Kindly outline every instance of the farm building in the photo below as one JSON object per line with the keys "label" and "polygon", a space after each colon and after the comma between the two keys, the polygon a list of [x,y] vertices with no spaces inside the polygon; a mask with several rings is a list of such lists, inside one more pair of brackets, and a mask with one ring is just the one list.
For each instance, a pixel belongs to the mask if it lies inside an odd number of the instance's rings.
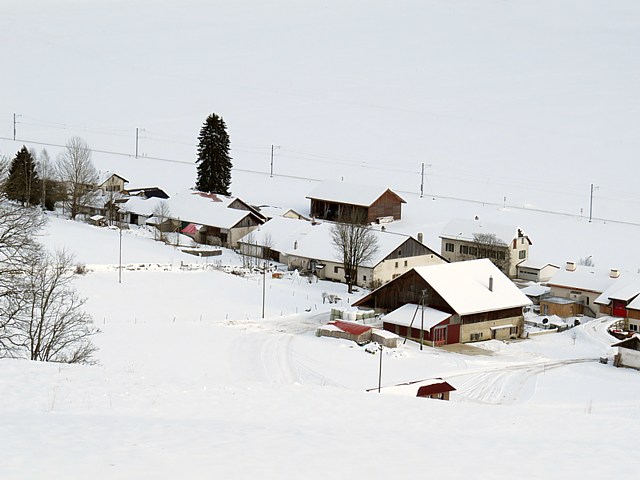
{"label": "farm building", "polygon": [[[429,337],[438,344],[446,343],[469,342],[492,339],[506,339],[521,336],[524,330],[523,307],[530,305],[531,301],[496,267],[487,258],[470,261],[420,267],[414,268],[375,290],[354,303],[354,306],[373,308],[378,312],[389,313],[407,304],[424,305],[442,313],[440,318],[436,312],[427,313],[428,322],[424,331],[425,338]],[[407,313],[413,307],[407,307],[402,316],[406,321]],[[390,322],[389,328],[396,329],[400,325]],[[406,332],[413,337],[416,332]],[[414,328],[419,328],[414,322]]]}
{"label": "farm building", "polygon": [[618,352],[615,357],[613,365],[634,368],[640,370],[640,337],[636,335],[632,337],[612,345],[612,347],[618,347]]}
{"label": "farm building", "polygon": [[601,314],[601,308],[599,304],[595,302],[603,293],[619,281],[621,275],[618,270],[597,270],[592,267],[577,265],[573,262],[567,262],[565,268],[558,271],[547,283],[550,288],[550,296],[564,298],[573,301],[582,305],[584,315],[596,317],[602,314],[607,314],[611,313],[604,309]]}
{"label": "farm building", "polygon": [[[371,230],[377,239],[378,250],[372,257],[359,267],[355,284],[364,287],[375,286],[386,282],[417,266],[447,263],[444,259],[434,251],[414,238],[407,235],[376,230]],[[313,272],[320,278],[342,282],[346,282],[342,259],[332,240],[332,223],[326,222],[314,226],[301,232],[293,242],[289,241],[288,247],[281,252],[281,259],[286,262],[290,269]]]}
{"label": "farm building", "polygon": [[363,223],[381,223],[401,219],[401,206],[407,202],[389,188],[366,185],[361,185],[342,182],[326,181],[319,184],[307,197],[310,201],[310,215],[315,218],[333,221],[357,221]]}
{"label": "farm building", "polygon": [[[447,382],[440,377],[431,379],[384,387],[381,389],[381,393],[397,395],[404,395],[416,397],[436,399],[448,401],[450,398],[450,393],[457,390]],[[377,389],[371,389],[368,391],[377,391]]]}

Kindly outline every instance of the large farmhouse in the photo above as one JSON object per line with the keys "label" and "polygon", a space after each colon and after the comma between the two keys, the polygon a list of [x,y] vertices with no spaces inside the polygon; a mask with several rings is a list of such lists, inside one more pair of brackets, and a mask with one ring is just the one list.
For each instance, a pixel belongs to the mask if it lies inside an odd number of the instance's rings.
{"label": "large farmhouse", "polygon": [[[383,231],[371,230],[377,240],[378,250],[371,258],[358,267],[358,271],[356,285],[367,287],[374,287],[389,281],[414,267],[437,264],[446,263],[444,259],[434,251],[411,236]],[[291,270],[295,268],[301,271],[310,271],[316,274],[319,278],[345,282],[345,273],[341,257],[332,240],[331,233],[332,223],[322,223],[300,232],[299,237],[293,241],[289,240],[288,247],[281,252],[283,258]]]}
{"label": "large farmhouse", "polygon": [[353,305],[373,308],[382,313],[393,312],[384,319],[384,328],[400,335],[434,344],[445,344],[493,339],[504,339],[522,336],[524,329],[523,307],[532,303],[488,258],[464,262],[452,263],[414,268],[384,285],[357,301]]}
{"label": "large farmhouse", "polygon": [[517,274],[517,265],[523,262],[529,258],[529,248],[531,242],[528,236],[518,227],[494,223],[484,222],[479,220],[453,220],[445,226],[440,236],[441,240],[441,254],[451,262],[455,262],[481,258],[488,258],[510,278],[515,278]]}
{"label": "large farmhouse", "polygon": [[389,188],[354,184],[342,182],[325,181],[318,185],[314,191],[306,197],[311,200],[310,215],[315,218],[336,221],[346,221],[364,223],[381,223],[401,219],[401,206],[407,202]]}

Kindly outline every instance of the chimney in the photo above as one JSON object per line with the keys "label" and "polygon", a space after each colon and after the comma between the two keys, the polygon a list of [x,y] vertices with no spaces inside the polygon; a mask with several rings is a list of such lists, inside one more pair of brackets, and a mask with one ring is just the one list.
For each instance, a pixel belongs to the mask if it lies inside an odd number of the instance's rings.
{"label": "chimney", "polygon": [[298,245],[298,241],[296,241],[298,240],[294,241],[294,250],[297,250]]}
{"label": "chimney", "polygon": [[610,278],[618,278],[620,275],[620,271],[616,269],[611,269],[609,274]]}
{"label": "chimney", "polygon": [[421,243],[423,243],[423,233],[419,232],[417,235],[417,240]]}
{"label": "chimney", "polygon": [[492,293],[493,291],[493,278],[491,275],[489,278],[489,289]]}
{"label": "chimney", "polygon": [[567,261],[566,264],[566,271],[570,271],[571,272],[576,270],[576,263],[571,261]]}

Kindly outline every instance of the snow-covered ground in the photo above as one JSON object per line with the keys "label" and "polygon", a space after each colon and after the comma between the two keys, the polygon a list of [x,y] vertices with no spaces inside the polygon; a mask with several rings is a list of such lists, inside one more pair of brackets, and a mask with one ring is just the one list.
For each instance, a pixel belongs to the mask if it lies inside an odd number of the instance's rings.
{"label": "snow-covered ground", "polygon": [[[506,343],[491,341],[460,348],[420,348],[412,342],[383,352],[382,386],[441,376],[457,389],[448,402],[365,392],[377,386],[379,357],[348,341],[315,337],[315,328],[328,320],[330,304],[322,304],[322,292],[338,294],[347,306],[345,285],[326,282],[311,283],[302,278],[266,279],[265,319],[261,319],[262,276],[241,277],[213,268],[206,260],[178,253],[176,249],[128,231],[122,233],[128,261],[119,284],[117,263],[105,251],[118,242],[118,232],[51,217],[43,237],[51,247],[53,238],[75,251],[90,271],[75,281],[98,328],[98,366],[53,365],[17,360],[0,360],[0,389],[4,405],[0,415],[0,446],[6,457],[0,465],[0,478],[177,478],[293,478],[379,478],[412,474],[428,465],[430,474],[460,478],[576,478],[609,477],[613,467],[620,478],[631,478],[636,469],[621,444],[631,445],[640,432],[640,387],[638,372],[600,364],[597,359],[611,354],[606,319],[595,320],[565,333]],[[232,251],[218,258],[224,265],[241,263]]]}
{"label": "snow-covered ground", "polygon": [[[273,0],[268,2],[3,0],[1,10],[0,154],[11,156],[24,144],[55,156],[68,138],[79,134],[95,148],[94,161],[100,170],[116,170],[134,187],[157,185],[172,193],[194,185],[195,142],[201,124],[211,111],[223,116],[229,128],[234,162],[232,192],[255,204],[270,204],[308,212],[307,194],[324,178],[393,186],[408,202],[393,230],[423,235],[427,243],[438,250],[441,227],[454,217],[519,224],[532,239],[532,258],[557,263],[591,256],[598,267],[636,271],[640,265],[630,246],[639,234],[637,120],[640,113],[640,5],[635,1],[572,0],[322,1]],[[153,241],[136,229],[122,234],[122,284],[118,284],[119,232],[52,218],[41,238],[49,248],[69,248],[90,271],[75,282],[101,332],[97,337],[99,366],[69,366],[0,359],[0,478],[382,478],[433,475],[455,478],[636,478],[632,447],[640,433],[639,373],[598,363],[599,357],[610,355],[605,318],[568,331],[514,343],[486,342],[462,349],[418,349],[413,342],[383,353],[383,385],[441,376],[457,388],[450,403],[364,392],[377,385],[379,357],[350,342],[314,337],[315,328],[329,317],[321,292],[334,293],[351,302],[342,284],[310,284],[298,278],[267,279],[263,320],[261,276],[242,278],[211,267],[217,263],[238,265],[241,261],[228,250],[220,257],[198,258]],[[425,197],[419,197],[421,163],[425,163]],[[274,149],[274,177],[268,175],[272,143],[282,147]],[[136,127],[139,131],[140,157],[134,158]],[[594,221],[588,222],[591,183]]]}

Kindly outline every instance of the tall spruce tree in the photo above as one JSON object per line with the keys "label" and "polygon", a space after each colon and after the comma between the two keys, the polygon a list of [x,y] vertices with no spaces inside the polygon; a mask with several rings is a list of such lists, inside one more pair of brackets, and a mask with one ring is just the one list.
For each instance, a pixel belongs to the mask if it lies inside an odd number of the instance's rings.
{"label": "tall spruce tree", "polygon": [[196,187],[199,191],[229,195],[229,188],[231,181],[231,173],[232,163],[229,154],[230,143],[224,120],[213,112],[205,121],[201,129],[199,136],[197,167],[197,176]]}
{"label": "tall spruce tree", "polygon": [[35,205],[39,203],[41,195],[41,183],[35,168],[35,162],[34,157],[24,145],[17,153],[10,166],[4,189],[8,199],[20,201],[24,205]]}

